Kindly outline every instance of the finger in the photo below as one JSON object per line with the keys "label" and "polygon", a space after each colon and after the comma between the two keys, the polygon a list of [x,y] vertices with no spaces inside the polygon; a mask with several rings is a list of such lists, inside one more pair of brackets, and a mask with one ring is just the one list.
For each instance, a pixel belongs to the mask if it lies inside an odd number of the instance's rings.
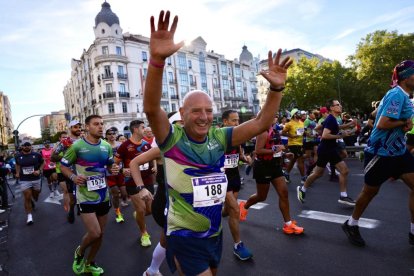
{"label": "finger", "polygon": [[281,54],[282,50],[279,48],[276,55],[275,59],[274,64],[279,65]]}
{"label": "finger", "polygon": [[293,64],[293,59],[291,59],[285,64],[284,68],[287,69]]}
{"label": "finger", "polygon": [[266,80],[270,82],[269,73],[268,71],[264,70],[263,69],[260,73]]}
{"label": "finger", "polygon": [[185,43],[184,40],[174,45],[174,52],[178,51],[181,47],[183,47]]}
{"label": "finger", "polygon": [[158,24],[158,30],[162,30],[163,29],[163,25],[164,11],[162,10],[159,15]]}
{"label": "finger", "polygon": [[178,16],[175,16],[173,22],[173,23],[171,27],[170,31],[174,34],[176,30],[178,22]]}
{"label": "finger", "polygon": [[170,17],[170,11],[167,11],[166,14],[164,22],[164,28],[167,29],[168,29]]}
{"label": "finger", "polygon": [[272,52],[271,50],[269,51],[268,52],[268,66],[270,69],[272,65],[273,67],[273,63]]}
{"label": "finger", "polygon": [[151,16],[150,20],[151,32],[151,33],[155,32],[155,29],[154,16]]}
{"label": "finger", "polygon": [[287,58],[286,56],[280,64],[280,66],[285,67],[285,66],[290,59],[290,58],[288,55]]}

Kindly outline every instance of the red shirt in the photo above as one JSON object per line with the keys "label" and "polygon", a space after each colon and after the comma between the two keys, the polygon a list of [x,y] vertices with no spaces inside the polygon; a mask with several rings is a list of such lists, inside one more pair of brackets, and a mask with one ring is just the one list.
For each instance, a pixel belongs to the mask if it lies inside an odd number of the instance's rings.
{"label": "red shirt", "polygon": [[[121,159],[125,168],[129,168],[129,163],[130,165],[131,160],[143,153],[151,149],[151,144],[142,139],[139,144],[135,144],[129,139],[120,145],[115,155],[116,158]],[[154,184],[154,176],[152,172],[153,162],[150,162],[140,166],[141,174],[144,184],[145,185],[149,185]],[[129,186],[135,186],[135,184],[132,177],[125,177],[125,184]]]}

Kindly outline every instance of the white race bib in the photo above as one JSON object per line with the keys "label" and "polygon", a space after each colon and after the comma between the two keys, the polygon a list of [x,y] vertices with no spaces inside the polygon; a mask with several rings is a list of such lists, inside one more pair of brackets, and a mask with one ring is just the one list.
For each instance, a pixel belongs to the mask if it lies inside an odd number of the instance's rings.
{"label": "white race bib", "polygon": [[106,187],[106,183],[105,176],[101,175],[95,175],[93,176],[88,176],[87,181],[87,187],[88,191],[93,191],[101,189]]}
{"label": "white race bib", "polygon": [[239,158],[239,154],[228,154],[230,155],[225,155],[224,168],[226,169],[230,168],[234,168],[238,167]]}
{"label": "white race bib", "polygon": [[140,170],[140,171],[144,171],[149,169],[149,163],[144,163],[146,164],[143,164],[139,166]]}
{"label": "white race bib", "polygon": [[341,138],[339,139],[337,139],[336,142],[343,142],[345,141]]}
{"label": "white race bib", "polygon": [[227,178],[225,174],[215,174],[199,177],[195,177],[191,178],[193,189],[194,200],[193,201],[193,207],[203,207],[212,206],[220,204],[224,202],[227,190]]}
{"label": "white race bib", "polygon": [[276,151],[278,147],[276,146],[278,145],[273,145],[272,150],[274,151],[273,156],[274,157],[282,157],[283,153],[283,152],[282,150],[278,151]]}
{"label": "white race bib", "polygon": [[24,175],[29,175],[34,173],[34,167],[32,166],[30,167],[22,167],[22,171]]}
{"label": "white race bib", "polygon": [[304,133],[304,128],[299,128],[296,130],[296,134],[299,136],[302,136]]}

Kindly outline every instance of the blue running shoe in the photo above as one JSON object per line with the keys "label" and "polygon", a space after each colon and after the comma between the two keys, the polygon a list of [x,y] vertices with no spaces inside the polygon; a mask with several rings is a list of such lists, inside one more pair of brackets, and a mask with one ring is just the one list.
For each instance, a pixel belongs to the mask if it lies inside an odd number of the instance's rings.
{"label": "blue running shoe", "polygon": [[237,246],[237,248],[233,250],[234,254],[241,260],[244,261],[249,259],[253,257],[253,254],[244,246],[243,242],[240,242]]}

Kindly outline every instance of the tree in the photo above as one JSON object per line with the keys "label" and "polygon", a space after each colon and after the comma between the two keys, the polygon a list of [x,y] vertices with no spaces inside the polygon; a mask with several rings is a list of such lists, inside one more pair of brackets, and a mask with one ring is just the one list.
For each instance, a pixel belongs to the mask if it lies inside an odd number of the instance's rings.
{"label": "tree", "polygon": [[45,128],[41,133],[41,139],[44,141],[48,140],[49,142],[51,139],[50,129],[49,128]]}

